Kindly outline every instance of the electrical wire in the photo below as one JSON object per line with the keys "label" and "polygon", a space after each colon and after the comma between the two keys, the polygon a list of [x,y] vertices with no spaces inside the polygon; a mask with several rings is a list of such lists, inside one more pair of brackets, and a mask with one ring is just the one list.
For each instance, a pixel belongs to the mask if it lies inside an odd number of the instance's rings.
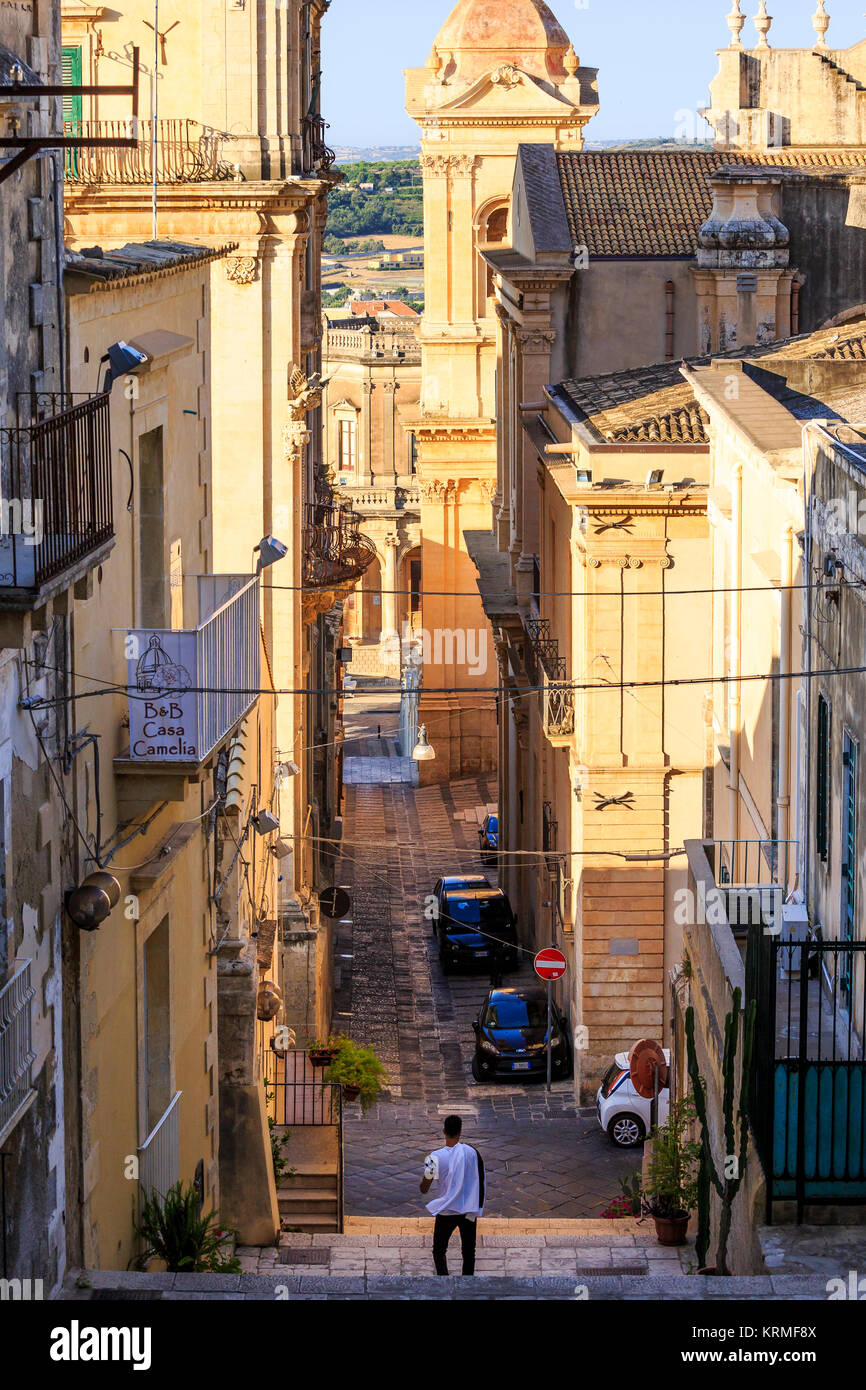
{"label": "electrical wire", "polygon": [[[662,678],[655,680],[581,682],[557,680],[547,685],[524,687],[517,691],[511,686],[465,686],[421,687],[418,693],[426,700],[435,695],[456,696],[473,694],[487,696],[545,695],[551,686],[562,692],[626,691],[640,689],[659,689],[714,685],[729,685],[837,678],[866,674],[866,665],[838,668],[825,668],[787,672],[764,672],[745,674]],[[338,687],[299,687],[273,688],[218,686],[192,686],[179,693],[186,695],[195,694],[241,695],[251,697],[292,697],[329,696],[351,698],[354,692]],[[131,699],[151,700],[152,696],[138,696],[123,687],[112,686],[64,697],[60,700],[28,700],[20,705],[30,710],[42,709],[66,701],[121,693]],[[392,688],[376,689],[365,688],[364,695],[392,695],[396,693]],[[173,692],[161,692],[163,698]],[[79,677],[94,680],[98,677]]]}
{"label": "electrical wire", "polygon": [[[535,599],[564,597],[569,598],[580,597],[597,599],[693,596],[744,593],[775,593],[795,591],[805,591],[810,586],[806,583],[785,585],[771,583],[766,585],[722,587],[708,587],[688,589],[638,590],[625,590],[600,593],[586,589],[574,591],[568,590],[542,591],[533,595]],[[433,597],[448,598],[481,598],[480,589],[468,591],[437,591],[421,589],[420,599]],[[377,589],[365,591],[354,590],[351,596],[365,592],[375,596],[382,595],[412,597],[416,591],[405,589]],[[288,585],[262,584],[262,590],[310,593],[317,592],[304,585]],[[845,579],[848,586],[855,589],[866,588],[866,581],[859,580],[855,582]],[[495,592],[506,593],[507,588]]]}

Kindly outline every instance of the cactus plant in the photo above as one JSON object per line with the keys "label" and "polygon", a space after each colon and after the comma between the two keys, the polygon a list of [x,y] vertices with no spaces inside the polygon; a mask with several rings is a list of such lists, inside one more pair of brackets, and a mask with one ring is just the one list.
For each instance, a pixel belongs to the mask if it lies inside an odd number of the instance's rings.
{"label": "cactus plant", "polygon": [[698,1179],[698,1228],[695,1251],[700,1265],[705,1267],[710,1241],[710,1211],[711,1189],[715,1190],[721,1201],[718,1244],[715,1269],[719,1275],[728,1275],[727,1254],[733,1204],[744,1178],[748,1151],[748,1111],[750,1079],[755,1027],[756,1001],[751,1001],[744,1020],[742,1076],[736,1114],[734,1099],[742,994],[738,987],[733,993],[732,1010],[726,1017],[722,1071],[723,1083],[723,1112],[726,1161],[722,1176],[718,1172],[712,1157],[707,1116],[706,1086],[698,1065],[694,1033],[694,1010],[691,1006],[686,1010],[685,1021],[689,1076],[691,1080],[697,1118],[701,1128],[701,1150]]}

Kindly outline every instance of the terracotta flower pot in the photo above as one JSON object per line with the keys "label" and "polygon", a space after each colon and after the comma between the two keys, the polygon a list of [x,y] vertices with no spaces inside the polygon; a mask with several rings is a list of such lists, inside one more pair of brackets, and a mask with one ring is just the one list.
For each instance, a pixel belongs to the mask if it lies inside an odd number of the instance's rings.
{"label": "terracotta flower pot", "polygon": [[689,1220],[689,1213],[670,1217],[653,1216],[659,1244],[663,1246],[679,1246],[686,1243]]}
{"label": "terracotta flower pot", "polygon": [[334,1050],[317,1050],[308,1051],[309,1058],[313,1066],[318,1067],[329,1065],[333,1060],[336,1054]]}
{"label": "terracotta flower pot", "polygon": [[348,1102],[352,1102],[357,1101],[361,1093],[361,1088],[358,1086],[344,1084],[343,1089],[343,1093],[344,1099]]}

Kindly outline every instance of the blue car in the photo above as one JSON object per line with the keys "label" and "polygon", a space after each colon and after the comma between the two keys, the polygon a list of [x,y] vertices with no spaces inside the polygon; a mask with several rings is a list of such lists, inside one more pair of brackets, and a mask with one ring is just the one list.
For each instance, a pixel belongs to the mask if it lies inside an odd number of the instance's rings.
{"label": "blue car", "polygon": [[498,815],[487,813],[479,830],[479,844],[483,859],[495,856],[498,851],[499,835]]}

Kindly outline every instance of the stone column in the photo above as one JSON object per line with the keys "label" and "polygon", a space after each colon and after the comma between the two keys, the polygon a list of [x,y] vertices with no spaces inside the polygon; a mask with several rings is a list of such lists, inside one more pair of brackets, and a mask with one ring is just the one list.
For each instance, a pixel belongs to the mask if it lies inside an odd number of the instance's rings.
{"label": "stone column", "polygon": [[399,545],[399,537],[391,531],[384,539],[385,555],[382,588],[382,620],[381,643],[394,642],[399,636],[397,629],[397,549]]}
{"label": "stone column", "polygon": [[374,382],[369,377],[362,382],[362,400],[360,438],[358,442],[358,464],[357,481],[360,486],[371,486],[373,481],[372,472],[372,439],[373,435],[372,422],[372,397],[374,389]]}

